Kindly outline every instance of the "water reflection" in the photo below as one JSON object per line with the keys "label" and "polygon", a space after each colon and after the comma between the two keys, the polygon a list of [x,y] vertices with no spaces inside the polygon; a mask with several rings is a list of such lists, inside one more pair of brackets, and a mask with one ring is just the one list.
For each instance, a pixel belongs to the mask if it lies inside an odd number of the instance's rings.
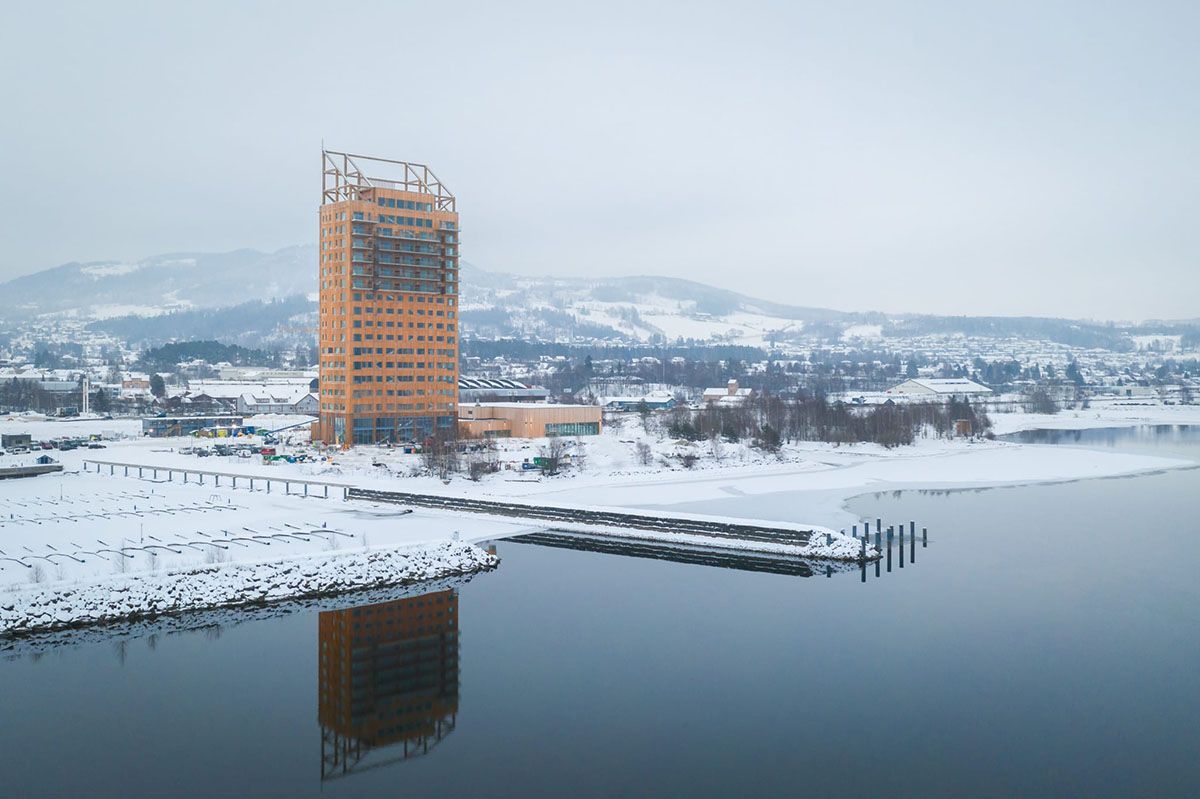
{"label": "water reflection", "polygon": [[806,577],[846,570],[846,564],[818,564],[798,558],[754,552],[743,552],[694,546],[655,543],[635,540],[597,537],[546,531],[513,537],[505,540],[510,542],[556,548],[577,550],[738,570]]}
{"label": "water reflection", "polygon": [[403,599],[323,612],[319,616],[319,721],[321,729],[321,779],[326,780],[424,755],[455,729],[459,695],[458,590],[448,589]]}
{"label": "water reflection", "polygon": [[[899,569],[905,568],[907,547],[907,561],[910,568],[916,565],[918,535],[915,522],[910,522],[906,536],[905,525],[890,526],[884,534],[878,523],[875,539],[877,548],[883,556],[871,562],[864,561],[859,564],[861,582],[866,583],[870,568],[874,568],[874,575],[877,579],[883,575],[882,569],[886,566],[886,573],[893,573],[893,548],[895,548]],[[920,530],[920,549],[927,549],[929,540],[927,528],[923,527]],[[868,524],[864,529],[866,533],[866,541],[870,541],[870,530]]]}
{"label": "water reflection", "polygon": [[1164,450],[1182,447],[1186,450],[1193,450],[1200,441],[1200,425],[1187,425],[1160,424],[1129,427],[1079,429],[1074,430],[1038,429],[1018,432],[997,437],[1002,440],[1033,444],[1072,445],[1118,449],[1125,451],[1152,451],[1165,454]]}

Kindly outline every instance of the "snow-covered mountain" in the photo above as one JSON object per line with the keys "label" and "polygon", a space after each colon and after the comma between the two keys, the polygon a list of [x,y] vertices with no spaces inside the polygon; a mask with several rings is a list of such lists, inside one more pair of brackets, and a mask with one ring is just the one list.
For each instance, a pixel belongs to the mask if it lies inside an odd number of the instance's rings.
{"label": "snow-covered mountain", "polygon": [[223,253],[178,253],[159,255],[131,263],[112,261],[67,264],[0,283],[0,295],[5,298],[0,315],[8,320],[52,314],[66,314],[95,319],[132,315],[151,316],[184,309],[225,307],[256,299],[269,299],[311,294],[316,288],[316,246],[294,246],[269,253],[246,249]]}
{"label": "snow-covered mountain", "polygon": [[[1027,317],[955,317],[906,314],[854,313],[781,304],[687,280],[655,276],[572,278],[519,275],[489,271],[464,262],[461,275],[463,333],[469,336],[566,342],[738,344],[758,347],[819,342],[870,344],[878,339],[913,342],[924,336],[1051,341],[1072,346],[1133,350],[1152,340],[1172,338],[1178,346],[1194,346],[1200,335],[1196,325],[1181,321],[1116,326],[1097,322]],[[0,284],[0,322],[18,323],[38,317],[74,317],[128,341],[149,342],[210,338],[250,345],[273,341],[310,341],[315,322],[317,247],[305,244],[267,253],[247,249],[224,253],[179,253],[155,256],[134,263],[112,262],[71,263]]]}
{"label": "snow-covered mountain", "polygon": [[529,277],[487,271],[464,264],[462,310],[463,325],[484,336],[521,336],[555,340],[580,338],[651,342],[689,341],[760,346],[775,341],[785,341],[799,335],[807,325],[855,320],[860,316],[824,309],[782,305],[691,281],[662,277],[565,278]]}
{"label": "snow-covered mountain", "polygon": [[[566,340],[620,340],[625,342],[692,341],[756,345],[787,340],[811,324],[858,319],[857,315],[777,304],[690,281],[663,277],[574,278],[528,277],[489,271],[464,263],[461,275],[463,327],[477,335]],[[0,284],[0,293],[12,300],[0,308],[0,316],[11,321],[51,314],[103,321],[116,332],[153,331],[152,338],[170,339],[170,327],[192,329],[197,319],[226,320],[209,312],[251,302],[316,296],[316,247],[296,246],[270,253],[246,249],[225,253],[180,253],[155,256],[134,263],[114,262],[71,263]],[[213,330],[213,335],[236,335],[237,331]]]}

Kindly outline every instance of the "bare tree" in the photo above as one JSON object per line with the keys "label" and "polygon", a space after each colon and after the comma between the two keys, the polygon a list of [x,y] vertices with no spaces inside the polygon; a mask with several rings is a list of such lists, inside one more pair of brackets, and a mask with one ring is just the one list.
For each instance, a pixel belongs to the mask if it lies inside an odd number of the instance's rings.
{"label": "bare tree", "polygon": [[423,463],[427,472],[444,481],[460,469],[459,457],[457,442],[439,433],[426,441],[421,453]]}
{"label": "bare tree", "polygon": [[709,442],[710,452],[713,458],[719,462],[723,459],[724,449],[719,428],[714,426],[709,430]]}
{"label": "bare tree", "polygon": [[539,460],[542,473],[549,476],[557,474],[561,468],[569,446],[568,442],[563,438],[555,436],[550,438],[545,446],[539,448]]}

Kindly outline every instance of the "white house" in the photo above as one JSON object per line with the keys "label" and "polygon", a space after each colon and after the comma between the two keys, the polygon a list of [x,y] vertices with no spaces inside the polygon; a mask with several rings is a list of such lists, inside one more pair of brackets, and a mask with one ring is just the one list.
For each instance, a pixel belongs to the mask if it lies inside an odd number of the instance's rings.
{"label": "white house", "polygon": [[309,392],[295,401],[293,408],[293,412],[299,414],[305,414],[315,416],[319,416],[319,399],[316,393]]}
{"label": "white house", "polygon": [[961,395],[985,395],[993,393],[990,388],[965,378],[916,378],[907,380],[892,388],[887,390],[888,395],[956,396]]}
{"label": "white house", "polygon": [[239,396],[236,403],[238,412],[245,415],[268,414],[301,414],[318,415],[319,402],[315,394],[304,391],[298,394],[279,396],[273,393],[269,394],[259,393],[246,393]]}

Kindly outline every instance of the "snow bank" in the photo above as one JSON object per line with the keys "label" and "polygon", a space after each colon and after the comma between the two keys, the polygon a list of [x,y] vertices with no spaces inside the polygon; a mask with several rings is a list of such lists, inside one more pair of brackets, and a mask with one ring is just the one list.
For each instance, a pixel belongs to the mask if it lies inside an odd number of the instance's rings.
{"label": "snow bank", "polygon": [[791,495],[788,506],[794,515],[834,529],[845,529],[861,521],[845,511],[845,503],[857,495],[897,490],[975,488],[1125,476],[1195,466],[1194,460],[1053,446],[1024,445],[1005,442],[991,442],[905,456],[860,458],[853,462],[846,456],[822,456],[830,464],[820,468],[757,470],[743,474],[710,475],[686,474],[667,484],[645,480],[625,485],[566,485],[551,495],[557,505],[598,505],[644,509],[657,514],[663,506],[678,507],[715,500],[783,494]]}
{"label": "snow bank", "polygon": [[449,541],[409,550],[388,549],[333,556],[253,564],[232,564],[53,588],[13,591],[0,595],[0,635],[18,635],[182,613],[188,611],[270,603],[291,599],[402,584],[464,574],[495,567],[499,559],[479,548],[461,541]]}

